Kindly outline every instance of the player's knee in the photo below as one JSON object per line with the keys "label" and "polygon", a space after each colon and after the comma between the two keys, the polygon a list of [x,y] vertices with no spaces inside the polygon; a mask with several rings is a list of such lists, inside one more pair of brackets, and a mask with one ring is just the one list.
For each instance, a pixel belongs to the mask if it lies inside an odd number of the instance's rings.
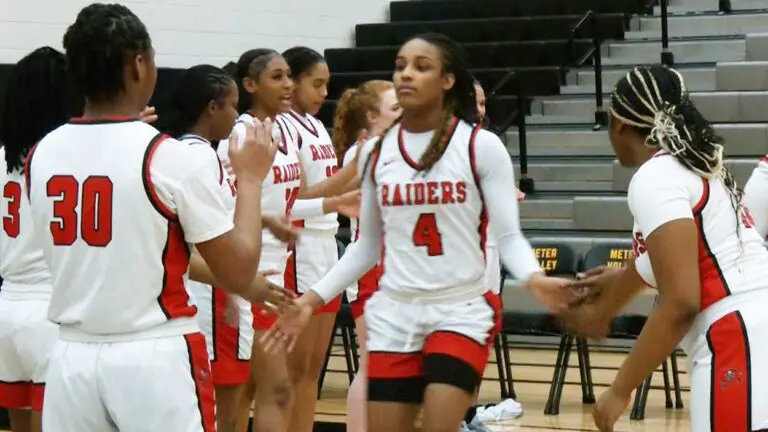
{"label": "player's knee", "polygon": [[282,380],[271,385],[270,394],[270,398],[273,400],[274,404],[281,408],[281,409],[286,408],[290,405],[293,397],[293,387],[291,383],[287,380]]}

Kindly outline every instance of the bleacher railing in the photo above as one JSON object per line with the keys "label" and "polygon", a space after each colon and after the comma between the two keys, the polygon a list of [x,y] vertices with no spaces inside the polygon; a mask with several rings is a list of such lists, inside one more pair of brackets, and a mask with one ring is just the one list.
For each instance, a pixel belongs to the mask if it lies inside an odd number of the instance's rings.
{"label": "bleacher railing", "polygon": [[[595,93],[594,93],[596,105],[593,130],[598,130],[608,124],[608,116],[603,106],[602,75],[602,56],[601,47],[602,41],[599,30],[598,17],[591,9],[583,14],[578,21],[571,27],[568,41],[569,59],[569,64],[565,65],[566,68],[573,67],[581,67],[592,61],[594,71]],[[579,57],[575,42],[582,29],[588,24],[590,25],[592,37],[592,47]]]}
{"label": "bleacher railing", "polygon": [[515,69],[510,69],[499,81],[488,94],[487,101],[492,102],[497,98],[499,93],[508,83],[512,82],[515,87],[516,103],[516,109],[511,112],[498,126],[491,128],[495,133],[503,138],[509,128],[517,121],[520,171],[520,178],[518,182],[518,188],[526,194],[530,194],[534,192],[535,188],[533,179],[528,177],[528,161],[525,117],[528,110],[528,104],[518,75]]}
{"label": "bleacher railing", "polygon": [[668,0],[660,0],[661,24],[662,52],[661,53],[661,63],[670,67],[674,65],[674,54],[669,49],[668,20]]}

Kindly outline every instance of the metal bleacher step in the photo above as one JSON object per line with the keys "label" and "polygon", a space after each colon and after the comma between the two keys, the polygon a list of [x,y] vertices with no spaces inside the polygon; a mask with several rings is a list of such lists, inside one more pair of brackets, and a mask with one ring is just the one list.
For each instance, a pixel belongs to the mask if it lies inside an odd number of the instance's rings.
{"label": "metal bleacher step", "polygon": [[564,198],[532,197],[520,203],[520,217],[526,219],[571,219],[573,216],[573,198]]}
{"label": "metal bleacher step", "polygon": [[[703,37],[742,35],[764,31],[768,20],[768,14],[762,13],[741,13],[729,15],[673,15],[668,17],[668,31],[669,37]],[[652,39],[659,38],[661,34],[661,16],[639,16],[632,19],[630,25],[631,31],[625,33],[625,39],[631,40],[648,38]],[[738,0],[733,3],[738,3]]]}
{"label": "metal bleacher step", "polygon": [[[681,65],[678,69],[685,78],[687,86],[691,91],[713,89],[715,88],[715,66],[714,64],[705,66],[689,66]],[[570,71],[567,80],[568,85],[561,88],[561,93],[563,88],[580,87],[587,87],[590,89],[589,93],[594,94],[595,76],[594,69],[591,67]],[[609,94],[617,82],[626,75],[630,67],[615,67],[613,68],[604,68],[602,72],[603,88],[604,93]],[[567,94],[572,92],[566,90]]]}
{"label": "metal bleacher step", "polygon": [[525,218],[520,220],[523,230],[531,229],[540,230],[567,230],[574,229],[574,223],[572,219],[547,219]]}
{"label": "metal bleacher step", "polygon": [[[601,156],[605,157],[614,155],[609,139],[607,130],[594,131],[583,125],[561,129],[528,129],[526,133],[528,154],[537,157],[573,156],[588,157]],[[768,153],[768,123],[723,123],[714,125],[716,132],[725,139],[727,154],[731,157],[758,157]],[[505,138],[508,149],[513,156],[519,156],[518,130],[512,130],[507,133]],[[550,116],[540,116],[545,119]]]}
{"label": "metal bleacher step", "polygon": [[[746,59],[746,42],[742,39],[726,39],[722,40],[692,41],[670,41],[669,46],[670,51],[674,53],[676,63],[681,64],[688,63],[730,61],[741,61]],[[660,58],[661,44],[656,41],[626,41],[622,42],[612,42],[603,45],[603,64],[610,65],[629,65],[658,63]]]}

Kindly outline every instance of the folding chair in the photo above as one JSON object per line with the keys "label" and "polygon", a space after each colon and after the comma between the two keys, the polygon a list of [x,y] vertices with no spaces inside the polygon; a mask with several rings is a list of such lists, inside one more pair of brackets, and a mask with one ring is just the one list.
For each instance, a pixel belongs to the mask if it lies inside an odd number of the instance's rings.
{"label": "folding chair", "polygon": [[[337,337],[341,337],[346,365],[346,371],[350,384],[351,384],[359,367],[359,358],[354,319],[352,315],[351,309],[345,293],[342,298],[342,303],[341,308],[336,318],[333,331],[329,342],[324,365],[321,371],[318,381],[318,399],[320,396],[334,345]],[[337,239],[338,256],[341,257],[345,250],[345,245]]]}
{"label": "folding chair", "polygon": [[[504,333],[528,336],[560,336],[560,344],[551,383],[550,391],[545,410],[546,415],[555,415],[559,414],[559,408],[571,351],[575,340],[579,354],[579,367],[582,391],[582,398],[585,403],[590,403],[594,401],[591,372],[589,365],[588,349],[585,340],[564,333],[556,317],[545,312],[504,311]],[[557,275],[572,278],[577,274],[580,256],[569,244],[557,242],[532,242],[543,269],[550,275]]]}
{"label": "folding chair", "polygon": [[[613,242],[605,242],[594,245],[584,257],[583,269],[591,269],[602,265],[615,266],[623,266],[628,259],[633,259],[632,244],[628,241],[615,241]],[[647,316],[634,314],[618,316],[612,323],[609,338],[616,339],[636,339],[647,321]],[[662,367],[665,395],[665,405],[668,409],[673,407],[670,384],[669,370],[671,365],[673,386],[675,397],[675,407],[679,408],[683,407],[679,377],[676,351],[670,356],[669,361],[662,362]],[[631,420],[643,420],[645,409],[653,372],[636,391],[632,410],[630,416]]]}
{"label": "folding chair", "polygon": [[[494,340],[494,348],[500,388],[500,395],[502,400],[509,398],[517,399],[516,393],[514,387],[514,382],[512,374],[510,357],[508,348],[509,344],[506,332],[502,330],[503,331],[499,331]],[[500,279],[499,295],[503,297],[503,290],[507,275],[502,267]]]}

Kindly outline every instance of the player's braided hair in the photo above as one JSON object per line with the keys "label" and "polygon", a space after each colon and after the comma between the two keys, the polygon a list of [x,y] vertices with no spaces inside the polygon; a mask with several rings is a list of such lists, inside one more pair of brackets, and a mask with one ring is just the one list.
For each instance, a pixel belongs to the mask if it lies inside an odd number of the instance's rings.
{"label": "player's braided hair", "polygon": [[64,54],[50,47],[43,47],[35,50],[20,60],[13,69],[5,85],[6,89],[0,104],[0,142],[4,147],[8,173],[23,169],[25,158],[30,148],[47,134],[67,121],[70,115],[79,115],[82,109],[82,100],[74,95],[67,83]]}
{"label": "player's braided hair", "polygon": [[172,87],[167,104],[167,111],[163,116],[164,127],[160,126],[169,136],[178,137],[188,132],[196,124],[212,100],[221,106],[226,98],[230,88],[235,80],[224,71],[214,66],[208,65],[198,65],[184,71]]}
{"label": "player's braided hair", "polygon": [[691,101],[682,75],[674,69],[664,66],[653,66],[649,67],[636,67],[618,82],[613,92],[610,110],[613,116],[623,122],[636,128],[641,135],[645,136],[647,145],[665,150],[691,171],[707,179],[720,177],[730,193],[734,209],[740,205],[742,194],[730,172],[724,167],[722,138],[716,134],[713,128]]}
{"label": "player's braided hair", "polygon": [[378,112],[381,101],[381,93],[393,88],[393,82],[381,80],[370,80],[355,88],[345,90],[337,102],[333,125],[332,143],[339,160],[343,160],[344,155],[358,137],[361,131],[370,127],[367,113]]}
{"label": "player's braided hair", "polygon": [[245,88],[243,82],[246,78],[250,78],[256,81],[258,81],[270,61],[275,57],[281,54],[272,49],[261,48],[249,50],[242,54],[237,63],[237,67],[235,79],[237,84],[239,93],[238,110],[241,114],[247,111],[251,108],[253,103],[252,96]]}
{"label": "player's braided hair", "polygon": [[109,101],[119,94],[125,91],[123,76],[124,65],[132,55],[148,52],[151,48],[151,40],[147,30],[141,20],[123,5],[94,3],[81,10],[75,21],[66,31],[63,40],[66,56],[67,72],[72,83],[88,100],[99,102]]}

